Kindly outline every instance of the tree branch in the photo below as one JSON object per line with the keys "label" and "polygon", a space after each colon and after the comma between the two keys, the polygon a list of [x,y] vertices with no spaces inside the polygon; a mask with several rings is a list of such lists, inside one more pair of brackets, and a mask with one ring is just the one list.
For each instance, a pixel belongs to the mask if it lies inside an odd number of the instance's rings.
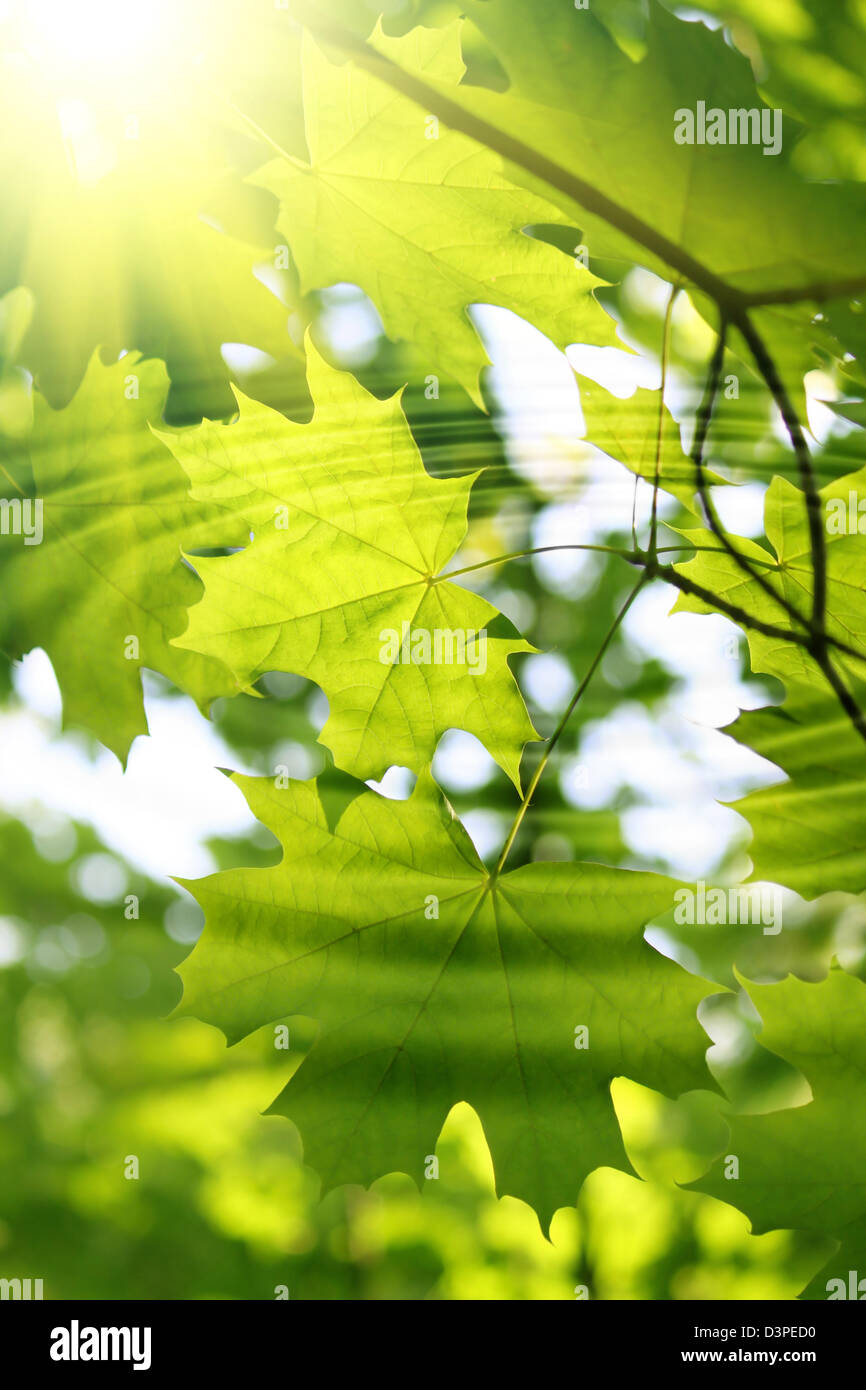
{"label": "tree branch", "polygon": [[813,593],[812,624],[813,632],[826,644],[824,629],[826,606],[826,542],[820,499],[808,447],[798,418],[771,356],[746,311],[742,310],[732,315],[732,320],[745,339],[780,411],[797,458],[801,483],[805,497],[813,568]]}
{"label": "tree branch", "polygon": [[838,281],[820,281],[800,286],[782,287],[773,290],[748,292],[741,295],[741,301],[748,307],[758,307],[806,302],[826,302],[833,299],[851,297],[866,290],[866,274]]}
{"label": "tree branch", "polygon": [[343,28],[301,15],[312,31],[353,58],[359,66],[458,130],[557,190],[585,210],[602,219],[654,255],[714,300],[723,316],[740,331],[781,414],[794,449],[806,503],[814,579],[811,630],[808,637],[763,622],[651,559],[644,574],[656,574],[684,591],[691,592],[745,626],[808,647],[860,732],[863,716],[827,657],[826,612],[826,545],[820,501],[809,451],[801,426],[772,357],[749,316],[749,307],[773,303],[786,303],[856,292],[863,282],[858,278],[839,282],[821,282],[800,289],[748,293],[730,285],[684,249],[574,173],[471,112],[417,76],[409,73]]}
{"label": "tree branch", "polygon": [[709,369],[705,393],[696,418],[695,435],[690,456],[695,466],[696,484],[709,528],[739,568],[753,581],[798,624],[809,632],[810,622],[784,596],[777,593],[767,579],[756,570],[748,557],[742,554],[731,541],[719,518],[708,489],[703,459],[703,454],[718,388],[724,358],[727,330],[727,322],[723,314],[719,326],[718,338]]}
{"label": "tree branch", "polygon": [[742,304],[741,292],[728,284],[680,246],[574,173],[470,111],[419,77],[406,71],[392,60],[379,53],[367,42],[296,4],[298,15],[314,34],[346,53],[361,67],[426,110],[437,115],[446,125],[468,136],[549,185],[591,213],[599,217],[678,271],[680,276],[702,289],[719,304]]}
{"label": "tree branch", "polygon": [[866,741],[866,718],[858,703],[832,664],[826,651],[820,652],[813,652],[813,656],[838,699],[840,704],[849,718],[855,730],[864,741]]}

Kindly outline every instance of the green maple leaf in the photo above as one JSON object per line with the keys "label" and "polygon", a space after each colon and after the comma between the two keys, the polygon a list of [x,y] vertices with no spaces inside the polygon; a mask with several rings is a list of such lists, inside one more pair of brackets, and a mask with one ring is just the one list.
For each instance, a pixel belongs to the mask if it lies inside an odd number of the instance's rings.
{"label": "green maple leaf", "polygon": [[330,700],[330,716],[320,736],[339,766],[362,778],[378,776],[392,763],[419,770],[431,761],[439,737],[450,726],[464,729],[478,737],[518,786],[522,746],[536,736],[507,663],[512,654],[533,650],[526,641],[492,635],[472,637],[464,662],[430,661],[417,665],[394,647],[415,633],[481,633],[500,616],[488,601],[446,580],[441,573],[464,537],[469,494],[476,475],[445,480],[428,477],[397,397],[379,402],[349,375],[330,368],[308,343],[308,380],[316,411],[310,424],[298,424],[238,393],[240,412],[235,424],[205,423],[197,429],[161,435],[191,478],[193,497],[229,507],[255,536],[244,551],[226,558],[195,559],[206,591],[178,645],[224,661],[244,688],[270,669],[295,672],[319,683]]}
{"label": "green maple leaf", "polygon": [[[134,737],[147,731],[141,689],[141,667],[157,669],[194,696],[203,708],[217,695],[238,692],[230,672],[217,661],[177,649],[168,642],[186,625],[186,609],[200,594],[200,583],[181,558],[181,537],[189,544],[239,544],[244,534],[229,518],[188,500],[183,472],[148,427],[148,421],[160,421],[169,385],[164,365],[132,354],[106,367],[95,354],[72,404],[57,412],[36,394],[32,430],[20,440],[3,442],[2,462],[9,505],[42,504],[42,543],[30,544],[9,525],[0,536],[0,566],[4,596],[0,618],[0,646],[15,658],[40,645],[51,659],[62,692],[65,724],[87,727],[123,761]],[[30,512],[30,529],[35,538],[36,512]]]}
{"label": "green maple leaf", "polygon": [[816,0],[807,8],[789,11],[788,22],[779,23],[780,11],[752,5],[751,0],[705,0],[700,8],[714,13],[728,23],[736,16],[747,21],[757,36],[767,70],[766,85],[773,98],[808,116],[817,126],[838,125],[861,120],[866,112],[866,90],[863,83],[861,58],[866,44],[866,16],[861,8],[852,5],[840,10],[832,0]]}
{"label": "green maple leaf", "polygon": [[[772,550],[740,537],[731,538],[736,549],[759,570],[775,594],[808,618],[812,613],[813,571],[804,493],[783,477],[775,476],[765,497],[765,531]],[[866,658],[866,543],[858,534],[828,534],[826,548],[827,591],[825,624],[828,636],[848,645]],[[681,532],[687,541],[703,548],[677,568],[681,573],[763,621],[790,632],[795,624],[786,609],[746,574],[713,534],[702,529]],[[788,683],[826,690],[825,678],[808,652],[801,646],[750,629],[748,636],[753,671],[769,673]],[[847,499],[849,491],[866,485],[866,469],[831,482],[818,493],[823,514],[832,498]],[[694,595],[680,594],[674,611],[712,612],[712,605]],[[851,678],[857,681],[860,662],[837,653],[837,661],[851,664]]]}
{"label": "green maple leaf", "polygon": [[[840,1249],[805,1292],[808,1297],[827,1298],[827,1279],[842,1278],[846,1285],[850,1268],[866,1276],[866,1188],[862,1179],[866,1155],[866,1029],[866,992],[861,981],[841,971],[832,971],[824,982],[815,985],[790,978],[779,984],[747,987],[763,1020],[761,1043],[797,1068],[812,1088],[811,1102],[769,1114],[733,1116],[727,1152],[693,1188],[738,1206],[749,1216],[755,1234],[778,1228],[797,1228],[834,1236],[840,1243]],[[735,1180],[724,1177],[728,1154],[738,1158],[739,1174]]]}
{"label": "green maple leaf", "polygon": [[[615,324],[594,298],[593,290],[603,283],[581,264],[523,231],[530,225],[562,220],[556,207],[544,197],[518,189],[501,173],[501,159],[466,137],[441,126],[433,138],[423,112],[412,102],[354,66],[332,64],[309,38],[304,50],[304,97],[310,164],[286,155],[270,161],[251,180],[280,198],[279,227],[292,248],[304,291],[347,280],[362,287],[376,304],[389,337],[412,340],[433,373],[445,372],[458,380],[480,406],[479,373],[488,358],[466,311],[475,302],[502,306],[526,317],[561,347],[577,340],[602,345],[617,343]],[[454,88],[463,74],[458,22],[442,30],[417,29],[402,39],[390,39],[377,30],[372,43],[400,64]]]}
{"label": "green maple leaf", "polygon": [[[689,968],[733,991],[738,988],[737,972],[761,983],[781,980],[791,973],[806,981],[824,980],[837,954],[853,954],[850,939],[852,926],[859,915],[859,905],[841,891],[824,894],[813,904],[777,888],[762,888],[758,901],[762,907],[774,900],[773,923],[764,923],[758,910],[751,913],[751,920],[739,920],[750,914],[725,912],[721,922],[705,922],[696,929],[695,924],[677,923],[672,912],[654,925],[648,939],[661,928],[666,944],[674,940],[680,948],[678,959],[689,960]],[[764,884],[772,880],[766,864],[758,866],[752,844],[755,877]],[[800,849],[795,833],[792,858]]]}
{"label": "green maple leaf", "polygon": [[[503,70],[510,84],[505,91],[455,80],[419,63],[410,49],[372,37],[367,45],[387,54],[410,79],[420,79],[433,93],[487,124],[489,148],[502,152],[506,178],[556,209],[542,221],[572,225],[594,256],[644,265],[664,276],[695,283],[698,308],[714,322],[719,281],[744,292],[791,291],[815,282],[818,264],[822,280],[860,282],[866,274],[862,242],[863,194],[861,186],[809,182],[790,161],[800,131],[788,113],[782,113],[782,148],[767,157],[760,142],[679,144],[674,138],[676,113],[703,103],[708,110],[769,112],[757,90],[749,61],[718,31],[677,18],[652,0],[640,60],[625,55],[596,14],[548,0],[528,6],[520,0],[467,0],[464,11],[488,42],[496,62],[496,89]],[[753,316],[791,396],[803,406],[802,374],[815,366],[813,307],[783,304],[754,310]],[[846,351],[856,355],[861,329],[835,312],[825,316],[820,333],[840,359]],[[295,1],[302,22],[328,38],[330,19]],[[429,93],[417,91],[415,122],[436,103]],[[351,114],[357,124],[365,118],[360,100]],[[343,80],[349,91],[353,82],[351,63]],[[370,266],[363,267],[370,283],[375,277]]]}
{"label": "green maple leaf", "polygon": [[[674,113],[684,107],[695,111],[698,100],[726,111],[763,108],[748,60],[727,42],[724,32],[678,19],[657,3],[650,4],[643,55],[636,61],[622,52],[596,15],[548,0],[528,6],[517,0],[467,0],[464,9],[489,42],[512,84],[505,93],[461,87],[460,104],[565,168],[736,287],[749,290],[814,283],[816,263],[827,279],[862,274],[866,268],[862,242],[862,191],[807,183],[789,164],[794,141],[790,118],[780,154],[765,157],[760,144],[679,144],[674,139]],[[577,220],[594,254],[620,256],[665,272],[665,261],[594,211],[585,207]],[[524,169],[509,165],[509,176],[533,189],[539,187],[565,211],[580,206]]]}
{"label": "green maple leaf", "polygon": [[[35,221],[17,264],[9,269],[8,283],[23,283],[34,291],[38,308],[20,355],[51,403],[62,407],[71,398],[96,345],[113,355],[131,347],[165,359],[172,378],[190,382],[212,411],[231,409],[228,372],[220,353],[223,342],[249,343],[277,357],[294,350],[286,330],[287,310],[253,275],[254,265],[274,256],[271,248],[252,247],[215,229],[200,216],[202,190],[164,178],[144,181],[138,169],[109,177],[94,189],[72,190],[62,210],[53,217]],[[65,229],[62,238],[55,235],[58,219]]]}
{"label": "green maple leaf", "polygon": [[753,836],[749,849],[756,879],[781,883],[811,899],[837,889],[856,893],[866,890],[866,754],[861,740],[834,696],[793,688],[780,708],[771,707],[742,714],[726,732],[786,772],[788,780],[749,793],[731,805],[749,822]]}
{"label": "green maple leaf", "polygon": [[[262,870],[237,869],[185,884],[207,913],[204,937],[183,966],[184,1010],[220,1027],[232,1042],[274,1019],[298,1013],[318,1020],[320,1037],[274,1108],[298,1123],[308,1159],[327,1184],[369,1182],[395,1167],[419,1176],[452,1104],[465,1099],[479,1112],[491,1149],[500,1189],[527,1199],[546,1222],[558,1206],[572,1203],[585,1173],[604,1163],[629,1169],[608,1092],[612,1077],[623,1074],[670,1094],[712,1084],[704,1062],[705,1040],[695,1012],[708,987],[653,950],[642,938],[641,925],[671,900],[675,884],[659,876],[591,864],[537,863],[491,878],[430,778],[424,776],[408,802],[391,801],[365,789],[330,829],[314,780],[277,788],[273,780],[235,777],[254,813],[278,837],[284,853],[280,865]],[[588,1048],[576,1047],[579,1027],[588,1028]]]}
{"label": "green maple leaf", "polygon": [[[651,485],[655,483],[657,469],[660,488],[676,497],[687,510],[698,515],[699,509],[695,499],[695,465],[683,451],[679,425],[661,401],[659,391],[639,388],[628,398],[616,397],[590,380],[578,375],[581,406],[584,415],[588,440],[610,457],[617,460]],[[725,480],[708,471],[707,480],[711,485],[722,484]]]}
{"label": "green maple leaf", "polygon": [[[858,892],[866,888],[866,817],[863,799],[866,764],[863,743],[830,692],[823,674],[806,648],[750,629],[747,634],[753,671],[772,674],[786,683],[785,705],[742,715],[729,733],[783,769],[790,780],[749,794],[734,806],[751,824],[755,836],[750,850],[756,877],[782,883],[809,897],[837,889]],[[732,538],[739,552],[756,563],[772,589],[807,616],[811,611],[813,572],[803,493],[782,477],[774,477],[765,500],[765,529],[773,551],[741,538]],[[866,545],[860,535],[829,532],[827,536],[826,632],[866,656]],[[763,620],[789,632],[794,626],[790,614],[743,571],[710,532],[684,531],[686,539],[707,547],[678,568],[682,573]],[[866,482],[866,469],[829,482],[819,493],[823,515],[835,498],[847,505],[850,491],[860,496]],[[863,664],[835,651],[832,658],[853,691],[863,694]],[[681,593],[673,611],[713,612],[713,606],[694,596]]]}
{"label": "green maple leaf", "polygon": [[[126,110],[106,111],[104,92],[87,104],[72,103],[85,127],[81,139],[62,138],[54,94],[41,81],[31,62],[5,54],[0,34],[3,79],[0,113],[7,127],[20,133],[0,150],[0,171],[7,194],[5,230],[0,256],[0,293],[24,285],[35,295],[35,313],[20,348],[20,363],[32,372],[43,395],[58,409],[70,402],[97,347],[113,358],[131,349],[167,360],[178,416],[205,403],[214,413],[231,408],[227,368],[220,351],[224,343],[246,343],[279,357],[295,351],[287,332],[288,310],[253,274],[258,263],[273,262],[273,223],[238,177],[226,174],[224,159],[200,131],[178,126],[148,109],[134,138],[123,138]],[[228,235],[213,224],[236,222],[242,235]],[[81,159],[95,148],[98,158],[92,170]]]}

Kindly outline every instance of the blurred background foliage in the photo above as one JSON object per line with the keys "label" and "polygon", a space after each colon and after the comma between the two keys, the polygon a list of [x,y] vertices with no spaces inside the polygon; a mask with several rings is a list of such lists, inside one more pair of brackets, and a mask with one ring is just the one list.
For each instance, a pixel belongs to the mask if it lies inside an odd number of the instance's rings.
{"label": "blurred background foliage", "polygon": [[[759,930],[702,927],[700,937],[660,922],[651,939],[720,987],[702,1014],[713,1068],[728,1098],[698,1093],[673,1102],[623,1080],[612,1089],[635,1175],[598,1170],[545,1234],[528,1206],[497,1195],[481,1125],[465,1104],[450,1114],[420,1186],[403,1174],[322,1196],[291,1123],[264,1113],[316,1036],[312,1020],[285,1019],[290,1048],[270,1026],[227,1051],[221,1034],[195,1020],[168,1018],[180,996],[175,968],[201,932],[200,912],[169,880],[154,878],[34,784],[28,799],[0,812],[0,1276],[43,1277],[46,1298],[391,1299],[794,1298],[831,1253],[828,1245],[796,1231],[750,1236],[746,1218],[726,1204],[680,1189],[726,1149],[725,1103],[754,1112],[809,1100],[804,1080],[760,1046],[760,1022],[739,988],[732,961],[753,979],[821,978],[833,958],[862,975],[866,948],[863,906],[841,894],[816,906],[794,903],[771,955]],[[472,494],[469,532],[455,568],[571,538],[613,547],[630,544],[633,479],[573,435],[543,353],[496,318],[477,316],[495,362],[484,383],[488,413],[477,412],[457,386],[432,381],[410,346],[385,340],[373,305],[347,284],[301,299],[291,266],[273,287],[283,336],[269,356],[218,339],[237,305],[217,306],[189,371],[182,319],[172,336],[146,306],[105,334],[99,317],[92,327],[103,347],[168,356],[174,382],[167,417],[176,424],[229,413],[228,380],[300,421],[311,414],[298,345],[308,324],[321,351],[380,396],[399,391],[428,470],[436,476],[485,469]],[[641,619],[620,629],[524,820],[512,859],[591,859],[737,882],[746,867],[747,827],[718,804],[776,772],[739,763],[723,734],[692,726],[697,700],[722,689],[720,724],[779,693],[750,679],[741,635],[721,618],[685,618],[668,644],[648,640],[672,599],[649,590]],[[210,221],[270,253],[275,207],[239,182],[262,156],[238,108],[303,156],[295,44],[261,3],[247,25],[235,0],[209,11],[209,70],[224,99],[223,120],[213,125],[212,91],[174,91],[160,74],[160,122],[132,150],[117,141],[108,184],[69,183],[47,123],[34,119],[28,141],[11,145],[3,180],[16,193],[0,278],[0,430],[13,437],[28,429],[32,366],[48,332],[17,288],[60,273],[37,258],[27,232],[35,201],[27,167],[53,188],[54,219],[85,227],[125,181],[171,202],[192,169]],[[864,177],[866,6],[861,0],[706,0],[701,10],[726,22],[768,93],[811,124],[797,157],[811,177]],[[537,730],[548,737],[634,579],[619,556],[598,552],[553,563],[523,556],[468,577],[539,650],[513,663]],[[323,692],[300,677],[272,672],[252,696],[218,702],[212,717],[230,764],[261,775],[322,776],[329,796],[353,794],[315,739],[328,713]],[[722,408],[713,426],[712,465],[739,495],[734,530],[760,531],[760,480],[791,467],[763,388],[733,359],[743,387],[735,427]],[[515,808],[514,788],[474,739],[445,735],[433,771],[485,858],[497,853]],[[592,262],[623,339],[656,382],[667,286],[647,274]],[[707,327],[683,295],[675,308],[670,349],[670,409],[686,420],[710,343]],[[266,831],[209,840],[212,866],[272,863],[278,852]],[[623,46],[638,57],[646,11],[639,0],[592,0]],[[18,668],[0,661],[0,733],[10,736],[28,701]],[[39,382],[59,405],[69,396],[87,346],[82,335]],[[822,430],[817,468],[833,477],[855,466],[843,428]],[[393,32],[449,15],[457,6],[416,0],[386,7]],[[94,765],[98,747],[31,707],[44,737]],[[535,230],[573,255],[580,228]],[[77,311],[75,299],[61,302],[51,331],[61,338]],[[160,223],[143,227],[142,255],[160,255]],[[412,779],[396,768],[384,791],[406,796]],[[379,5],[346,7],[365,32]],[[811,400],[831,399],[838,384],[821,374]],[[472,78],[497,82],[479,46]],[[184,699],[154,677],[150,694],[167,703]],[[166,139],[175,165],[172,190],[162,186]],[[672,528],[690,520],[671,503],[663,515]],[[537,743],[526,751],[524,782],[541,754]],[[695,842],[676,840],[684,810]],[[103,274],[104,308],[118,286]]]}
{"label": "blurred background foliage", "polygon": [[[304,1166],[301,1140],[288,1121],[263,1114],[316,1035],[311,1020],[287,1019],[289,1051],[269,1026],[228,1051],[216,1030],[190,1019],[169,1018],[181,992],[173,970],[202,930],[199,909],[169,883],[150,879],[84,825],[46,809],[35,786],[30,803],[0,824],[4,872],[0,910],[0,1272],[44,1278],[47,1298],[276,1298],[370,1299],[779,1298],[795,1297],[831,1252],[827,1244],[793,1231],[753,1237],[736,1209],[677,1187],[697,1177],[726,1143],[721,1097],[698,1093],[674,1103],[629,1082],[615,1082],[614,1095],[635,1176],[599,1169],[587,1182],[574,1209],[557,1212],[547,1239],[531,1209],[511,1198],[497,1199],[483,1130],[468,1105],[454,1108],[437,1145],[438,1172],[420,1183],[395,1173],[366,1190],[344,1187],[321,1198],[316,1175]],[[490,413],[483,416],[447,384],[429,400],[419,364],[381,336],[370,304],[346,286],[309,306],[317,338],[337,364],[352,367],[380,395],[406,385],[405,406],[431,473],[487,468],[473,495],[470,529],[458,565],[525,547],[593,485],[588,461],[552,443],[541,468],[524,466],[502,383],[488,382]],[[643,796],[627,778],[592,791],[601,765],[582,752],[608,720],[641,714],[636,739],[664,712],[686,683],[675,661],[642,648],[625,630],[615,641],[522,829],[514,860],[577,857],[670,869],[670,857],[623,835],[624,818]],[[801,912],[769,956],[762,936],[732,941],[743,928],[702,928],[701,940],[661,923],[666,948],[720,985],[703,1018],[717,1074],[736,1105],[757,1110],[806,1100],[802,1079],[758,1045],[759,1023],[739,993],[730,967],[739,950],[753,979],[793,971],[819,979],[837,949],[844,914],[851,968],[863,960],[862,922],[852,937],[849,899]],[[538,645],[540,656],[524,658],[521,679],[538,732],[547,734],[599,644],[629,579],[618,557],[602,555],[575,571],[546,570],[542,559],[521,558],[480,574],[479,583]],[[330,795],[354,794],[315,739],[328,711],[322,691],[300,677],[272,672],[251,695],[217,702],[213,724],[237,765],[260,774],[321,775]],[[488,857],[497,850],[514,807],[514,790],[489,757],[463,743],[449,756],[437,755],[436,776]],[[254,827],[246,834],[209,841],[214,865],[268,864],[279,854],[268,832]],[[659,341],[661,300],[619,291],[617,312],[634,343]],[[714,867],[721,878],[741,864],[746,829],[734,818]],[[670,797],[678,797],[676,762],[713,781],[698,751],[669,748]],[[96,759],[98,747],[44,719],[56,744],[74,741],[81,758]],[[7,717],[26,703],[7,664],[3,695]],[[690,324],[686,321],[672,352],[687,378]],[[735,639],[729,675],[745,682],[744,653]],[[154,676],[151,691],[167,702],[185,699]],[[397,774],[389,794],[407,794],[411,778]],[[601,530],[608,542],[624,539],[616,529]]]}
{"label": "blurred background foliage", "polygon": [[[299,1138],[286,1120],[260,1114],[297,1065],[315,1030],[306,1020],[287,1020],[292,1051],[275,1047],[275,1029],[265,1028],[228,1052],[218,1032],[191,1019],[165,1020],[179,993],[173,970],[198,926],[184,902],[111,856],[87,828],[33,816],[34,831],[11,819],[0,826],[6,880],[0,938],[0,1267],[5,1277],[42,1277],[47,1298],[267,1299],[286,1295],[298,1299],[571,1299],[584,1293],[601,1298],[792,1298],[830,1250],[793,1232],[750,1237],[746,1219],[729,1206],[675,1187],[699,1174],[725,1139],[715,1097],[697,1093],[675,1104],[628,1082],[616,1083],[614,1097],[638,1177],[600,1169],[587,1182],[576,1209],[557,1212],[547,1241],[532,1210],[512,1198],[496,1199],[489,1156],[477,1116],[463,1104],[451,1113],[437,1145],[438,1173],[418,1186],[403,1174],[386,1177],[369,1189],[341,1188],[320,1200],[316,1175],[304,1166]],[[129,920],[115,894],[138,897],[141,917]],[[222,863],[242,852],[215,847]]]}

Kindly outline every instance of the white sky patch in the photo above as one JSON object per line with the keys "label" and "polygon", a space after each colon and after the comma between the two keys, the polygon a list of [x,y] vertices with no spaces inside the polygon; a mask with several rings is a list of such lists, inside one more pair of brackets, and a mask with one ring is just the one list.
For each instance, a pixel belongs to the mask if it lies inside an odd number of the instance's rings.
{"label": "white sky patch", "polygon": [[525,692],[537,706],[549,713],[560,713],[573,695],[576,687],[575,680],[568,662],[557,653],[551,652],[528,657],[522,669],[522,678]]}
{"label": "white sky patch", "polygon": [[684,684],[673,700],[678,712],[698,723],[718,728],[734,720],[740,709],[756,708],[770,702],[767,693],[756,683],[744,683],[740,677],[740,657],[745,651],[746,637],[731,621],[719,614],[670,613],[676,595],[669,587],[656,584],[643,590],[636,598],[623,623],[624,634],[640,653],[660,659],[672,671],[683,678]]}
{"label": "white sky patch", "polygon": [[762,536],[764,528],[763,518],[767,485],[759,482],[751,482],[740,485],[718,486],[710,490],[716,511],[725,529],[731,534],[750,538]]}
{"label": "white sky patch", "polygon": [[[477,305],[472,311],[493,363],[490,380],[506,431],[506,451],[515,470],[541,491],[553,495],[569,492],[565,515],[545,509],[534,520],[533,545],[600,542],[612,529],[630,533],[636,479],[625,466],[607,457],[584,438],[586,428],[575,370],[592,377],[618,397],[630,396],[638,386],[659,387],[659,366],[651,358],[620,349],[573,345],[561,353],[543,334],[508,310]],[[560,590],[584,574],[593,577],[599,567],[565,552],[561,556],[539,558],[539,571],[545,582]],[[651,512],[652,488],[643,481],[637,486],[637,526],[646,528]],[[674,503],[662,493],[658,508],[661,516],[672,514]]]}
{"label": "white sky patch", "polygon": [[711,873],[719,861],[721,851],[738,833],[742,835],[743,821],[733,811],[710,800],[696,800],[691,803],[681,801],[675,806],[632,807],[622,812],[621,825],[624,842],[644,861],[657,855],[676,877],[694,879]]}
{"label": "white sky patch", "polygon": [[516,471],[544,490],[555,491],[574,477],[574,465],[564,456],[560,441],[581,441],[585,429],[576,379],[565,355],[537,329],[508,310],[492,306],[473,306],[472,315],[493,364],[489,377],[506,431],[506,452]]}
{"label": "white sky patch", "polygon": [[319,320],[320,330],[333,346],[338,348],[342,361],[347,367],[360,366],[369,361],[375,353],[383,331],[381,320],[371,300],[355,285],[344,283],[328,288],[321,293],[325,308]]}
{"label": "white sky patch", "polygon": [[152,876],[199,876],[218,867],[204,843],[208,837],[240,835],[256,824],[240,791],[217,768],[245,771],[238,754],[227,746],[189,698],[158,696],[145,672],[145,700],[151,736],[135,739],[125,774],[113,754],[101,749],[92,759],[82,739],[59,733],[60,696],[49,660],[42,650],[30,653],[15,669],[16,690],[29,707],[0,713],[0,737],[7,752],[0,764],[0,806],[29,823],[39,825],[39,806],[92,826],[107,846]]}
{"label": "white sky patch", "polygon": [[[602,561],[598,553],[577,549],[563,549],[533,556],[532,564],[543,583],[553,590],[572,596],[592,588],[602,566]],[[533,519],[531,534],[531,547],[584,545],[591,542],[594,535],[582,500],[548,504]]]}
{"label": "white sky patch", "polygon": [[567,361],[576,373],[591,378],[616,397],[623,399],[632,396],[637,388],[658,390],[660,383],[660,368],[658,363],[646,357],[611,347],[596,347],[581,344],[569,346],[566,350]]}
{"label": "white sky patch", "polygon": [[641,862],[658,855],[677,876],[696,877],[711,872],[726,848],[746,828],[740,816],[718,802],[736,799],[755,786],[779,779],[778,771],[719,731],[692,726],[671,709],[652,714],[637,702],[621,706],[606,718],[589,724],[583,732],[579,754],[565,763],[560,772],[560,788],[567,801],[580,809],[595,810],[610,804],[621,792],[629,790],[637,803],[620,813],[624,841]]}
{"label": "white sky patch", "polygon": [[276,359],[271,355],[248,344],[227,342],[221,345],[221,355],[224,361],[231,371],[240,375],[263,371],[276,364]]}
{"label": "white sky patch", "polygon": [[462,816],[462,822],[479,856],[483,861],[488,862],[500,851],[505,839],[509,824],[508,818],[496,812],[486,809],[470,810]]}
{"label": "white sky patch", "polygon": [[446,730],[437,747],[432,766],[433,777],[447,788],[454,791],[468,792],[485,786],[496,773],[497,765],[483,745],[474,735],[459,729]]}
{"label": "white sky patch", "polygon": [[387,799],[400,800],[406,800],[410,796],[416,780],[415,776],[410,769],[396,765],[392,765],[385,772],[381,780],[368,779],[365,784]]}

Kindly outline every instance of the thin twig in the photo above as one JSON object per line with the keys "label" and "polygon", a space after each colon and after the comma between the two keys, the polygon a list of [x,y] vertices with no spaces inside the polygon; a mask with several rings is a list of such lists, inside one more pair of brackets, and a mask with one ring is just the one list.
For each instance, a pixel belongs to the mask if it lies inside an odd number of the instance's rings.
{"label": "thin twig", "polygon": [[512,560],[552,552],[575,550],[614,554],[633,561],[641,552],[618,547],[600,544],[578,544],[574,543],[530,548],[497,556],[456,570],[446,571],[434,578],[433,583],[449,581],[457,577]]}
{"label": "thin twig", "polygon": [[[704,601],[742,626],[748,627],[781,641],[798,645],[811,652],[813,635],[763,621],[754,617],[746,610],[687,577],[669,565],[659,565],[644,551],[604,545],[569,543],[565,544],[530,548],[497,556],[457,570],[444,572],[433,579],[432,584],[444,583],[461,576],[515,560],[541,554],[563,551],[585,551],[612,554],[648,571],[650,578],[657,578]],[[703,552],[720,554],[719,546],[682,543],[658,548],[655,555],[685,551],[692,553]],[[829,635],[826,643],[843,654],[866,664],[866,654]],[[770,561],[764,562],[754,559],[753,564],[765,564],[770,570],[778,567]]]}
{"label": "thin twig", "polygon": [[494,881],[501,873],[542,775],[559,740],[571,716],[581,699],[621,623],[625,617],[638,593],[647,580],[648,574],[644,571],[611,624],[588,670],[562,716],[532,777],[505,842],[499,859],[490,878]]}
{"label": "thin twig", "polygon": [[671,320],[674,303],[681,286],[677,283],[672,286],[668,299],[663,322],[659,402],[656,443],[649,551],[652,556],[656,554],[658,494],[660,483],[662,449],[664,430],[664,403],[670,345]]}

